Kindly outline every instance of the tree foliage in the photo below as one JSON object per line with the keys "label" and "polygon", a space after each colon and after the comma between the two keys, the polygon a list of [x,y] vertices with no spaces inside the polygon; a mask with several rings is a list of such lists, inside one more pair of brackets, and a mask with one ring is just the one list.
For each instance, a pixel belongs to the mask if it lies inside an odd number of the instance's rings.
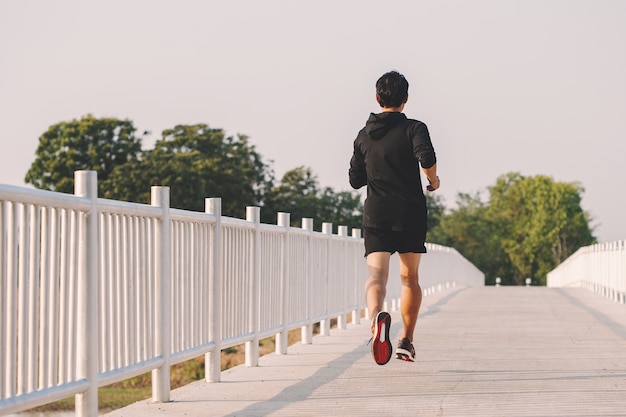
{"label": "tree foliage", "polygon": [[50,127],[41,137],[36,159],[27,175],[27,181],[41,188],[72,193],[74,185],[74,170],[90,169],[98,172],[99,194],[106,198],[144,203],[150,202],[150,189],[152,185],[170,186],[170,206],[188,210],[204,211],[205,197],[221,197],[223,215],[241,218],[245,216],[245,208],[250,205],[261,206],[262,221],[275,224],[278,212],[290,212],[293,225],[299,225],[302,217],[313,217],[316,230],[321,230],[321,221],[352,227],[360,227],[362,205],[358,194],[351,192],[336,192],[330,188],[321,188],[311,168],[299,167],[287,172],[277,184],[272,170],[245,135],[227,136],[222,129],[214,129],[205,124],[179,125],[164,131],[152,150],[141,150],[141,140],[135,134],[135,129],[129,120],[99,119],[89,115],[82,119],[59,123]]}
{"label": "tree foliage", "polygon": [[39,139],[39,143],[36,153],[36,157],[26,175],[25,182],[33,185],[37,188],[68,193],[72,193],[74,189],[74,171],[81,170],[94,170],[98,172],[100,196],[107,189],[109,177],[116,167],[137,160],[141,153],[141,137],[136,135],[136,130],[131,121],[112,118],[95,118],[90,114],[78,120],[58,123],[51,126]]}
{"label": "tree foliage", "polygon": [[504,283],[522,285],[527,277],[533,279],[535,284],[545,284],[546,274],[580,247],[594,242],[588,216],[580,206],[583,189],[578,183],[568,183],[556,182],[545,176],[525,177],[517,173],[509,173],[498,178],[495,185],[489,187],[489,202],[483,203],[479,195],[472,196],[460,194],[457,203],[457,208],[445,215],[432,233],[432,241],[455,247],[486,274],[488,283],[493,283],[496,277],[501,277]]}
{"label": "tree foliage", "polygon": [[246,205],[258,205],[262,203],[264,192],[271,182],[272,172],[245,135],[226,136],[222,129],[214,129],[204,124],[195,125],[180,125],[162,132],[162,138],[156,142],[154,149],[144,153],[142,160],[119,167],[115,172],[108,197],[123,200],[147,202],[149,198],[150,186],[155,185],[170,186],[171,207],[204,212],[204,197],[220,197],[222,201],[222,212],[225,216],[244,217]]}
{"label": "tree foliage", "polygon": [[292,225],[299,225],[300,219],[305,217],[310,218],[316,217],[319,188],[317,179],[310,168],[299,167],[286,172],[281,179],[279,184],[273,187],[268,193],[263,207],[262,214],[264,221],[268,223],[275,223],[277,212],[285,212],[290,213]]}
{"label": "tree foliage", "polygon": [[457,208],[442,216],[439,222],[429,234],[429,242],[438,243],[455,248],[485,273],[487,282],[498,276],[505,276],[512,270],[505,254],[499,244],[498,237],[502,234],[497,226],[487,215],[488,205],[482,201],[479,194],[472,195],[461,193],[457,197]]}
{"label": "tree foliage", "polygon": [[319,207],[317,219],[321,221],[333,223],[335,225],[343,225],[348,227],[348,233],[350,234],[352,229],[361,229],[362,225],[362,221],[363,205],[359,194],[352,191],[347,191],[335,192],[331,187],[325,187],[319,197]]}
{"label": "tree foliage", "polygon": [[360,228],[363,208],[358,193],[345,191],[337,192],[328,187],[321,189],[317,177],[309,167],[302,166],[292,169],[284,174],[279,184],[273,188],[266,196],[264,211],[266,217],[263,217],[265,222],[275,222],[277,212],[287,212],[291,214],[291,222],[293,226],[300,226],[302,218],[313,218],[315,230],[321,230],[321,222],[328,222],[334,225],[344,225],[350,228]]}
{"label": "tree foliage", "polygon": [[445,205],[443,201],[443,197],[439,194],[427,193],[425,194],[426,200],[428,217],[427,220],[427,230],[431,231],[435,229],[440,223],[442,219],[445,214]]}
{"label": "tree foliage", "polygon": [[501,245],[515,269],[514,282],[521,283],[527,276],[544,285],[546,274],[581,246],[590,244],[594,242],[588,216],[580,206],[583,189],[578,183],[569,183],[555,182],[547,176],[525,177],[518,174],[507,174],[499,178],[494,186],[490,187],[490,216],[502,231]]}

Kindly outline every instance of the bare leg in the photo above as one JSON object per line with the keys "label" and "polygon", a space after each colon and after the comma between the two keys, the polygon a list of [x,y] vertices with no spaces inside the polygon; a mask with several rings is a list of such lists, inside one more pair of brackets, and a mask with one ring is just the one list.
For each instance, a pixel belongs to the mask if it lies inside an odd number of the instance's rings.
{"label": "bare leg", "polygon": [[401,297],[401,313],[403,321],[403,330],[400,338],[407,338],[412,342],[413,336],[422,299],[422,291],[419,282],[418,272],[421,255],[420,253],[406,253],[399,254],[400,266],[400,273],[402,286]]}
{"label": "bare leg", "polygon": [[366,301],[370,317],[373,318],[382,310],[384,301],[386,294],[386,287],[388,279],[389,267],[389,262],[391,254],[387,252],[372,252],[367,257],[367,261],[369,277],[365,285],[365,291]]}

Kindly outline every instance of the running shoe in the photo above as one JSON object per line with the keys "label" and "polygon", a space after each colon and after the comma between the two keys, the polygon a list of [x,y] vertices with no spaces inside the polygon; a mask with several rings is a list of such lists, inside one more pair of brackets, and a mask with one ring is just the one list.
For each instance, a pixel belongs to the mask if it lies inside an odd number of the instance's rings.
{"label": "running shoe", "polygon": [[374,319],[374,334],[371,346],[372,355],[375,361],[379,365],[383,365],[389,362],[392,355],[392,345],[389,338],[389,334],[391,323],[391,318],[388,312],[379,312]]}
{"label": "running shoe", "polygon": [[415,362],[415,350],[412,344],[408,338],[404,338],[399,341],[398,346],[396,350],[396,358],[402,360],[410,362]]}

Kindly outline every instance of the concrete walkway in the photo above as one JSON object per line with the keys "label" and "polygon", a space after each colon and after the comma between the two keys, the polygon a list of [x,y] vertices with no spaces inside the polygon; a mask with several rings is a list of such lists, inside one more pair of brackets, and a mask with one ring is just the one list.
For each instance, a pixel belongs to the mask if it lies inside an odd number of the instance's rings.
{"label": "concrete walkway", "polygon": [[[140,402],[107,415],[111,417],[210,416],[497,416],[626,416],[626,307],[582,289],[558,289],[515,287],[456,288],[425,298],[416,333],[417,363],[410,363],[394,360],[384,366],[377,366],[371,358],[367,344],[369,337],[369,324],[349,325],[347,330],[333,330],[330,337],[315,336],[312,345],[295,344],[289,347],[288,355],[267,355],[261,358],[259,367],[251,368],[240,366],[222,373],[222,383],[212,384],[199,381],[173,391],[169,403]],[[400,327],[397,311],[392,328],[394,348]]]}

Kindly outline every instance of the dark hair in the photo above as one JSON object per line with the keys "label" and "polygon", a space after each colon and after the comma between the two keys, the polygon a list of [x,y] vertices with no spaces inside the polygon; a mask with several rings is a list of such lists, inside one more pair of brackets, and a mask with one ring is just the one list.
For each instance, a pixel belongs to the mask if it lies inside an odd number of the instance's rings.
{"label": "dark hair", "polygon": [[382,75],[376,82],[376,96],[381,107],[399,107],[405,100],[408,94],[408,90],[409,84],[405,77],[397,71],[391,71]]}

